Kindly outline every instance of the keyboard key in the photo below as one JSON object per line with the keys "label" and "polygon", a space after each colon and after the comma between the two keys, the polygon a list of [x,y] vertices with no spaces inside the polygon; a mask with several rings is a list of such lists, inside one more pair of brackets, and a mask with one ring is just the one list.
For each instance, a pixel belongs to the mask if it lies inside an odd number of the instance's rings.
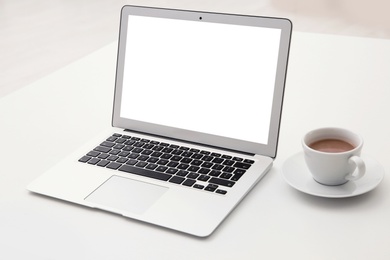
{"label": "keyboard key", "polygon": [[196,179],[199,175],[199,174],[191,172],[187,175],[187,178],[194,179]]}
{"label": "keyboard key", "polygon": [[131,151],[134,153],[138,153],[138,154],[142,152],[144,150],[141,148],[137,148],[139,147],[135,148]]}
{"label": "keyboard key", "polygon": [[146,166],[148,163],[146,162],[141,161],[139,162],[134,166],[142,168]]}
{"label": "keyboard key", "polygon": [[203,174],[208,174],[211,170],[207,168],[201,168],[198,172],[198,173]]}
{"label": "keyboard key", "polygon": [[203,162],[204,161],[198,160],[194,160],[189,164],[196,166],[200,166]]}
{"label": "keyboard key", "polygon": [[256,162],[254,160],[246,159],[245,158],[244,163],[254,164]]}
{"label": "keyboard key", "polygon": [[159,159],[155,157],[149,157],[151,158],[147,159],[147,162],[154,163],[156,163]]}
{"label": "keyboard key", "polygon": [[231,166],[235,163],[235,161],[229,160],[225,160],[222,164],[224,165]]}
{"label": "keyboard key", "polygon": [[111,169],[115,169],[115,170],[119,168],[121,165],[121,164],[114,162],[109,163],[106,167]]}
{"label": "keyboard key", "polygon": [[117,144],[112,148],[117,149],[121,149],[126,146],[122,144]]}
{"label": "keyboard key", "polygon": [[145,155],[140,155],[137,159],[140,161],[147,161],[149,158],[149,156]]}
{"label": "keyboard key", "polygon": [[116,155],[120,153],[120,150],[116,149],[115,150],[111,150],[109,153],[109,154]]}
{"label": "keyboard key", "polygon": [[177,176],[174,176],[168,181],[174,183],[179,184],[184,183],[182,182],[186,179],[185,178]]}
{"label": "keyboard key", "polygon": [[186,151],[188,152],[183,152],[181,155],[181,156],[186,157],[190,157],[194,154],[191,152]]}
{"label": "keyboard key", "polygon": [[123,144],[130,146],[131,146],[137,142],[134,140],[129,140],[127,141]]}
{"label": "keyboard key", "polygon": [[188,164],[193,160],[189,158],[184,157],[186,158],[184,158],[179,162],[186,164]]}
{"label": "keyboard key", "polygon": [[155,146],[152,144],[146,144],[146,146],[145,144],[143,148],[149,150],[150,150]]}
{"label": "keyboard key", "polygon": [[116,161],[119,157],[115,155],[111,155],[113,156],[109,156],[107,159],[107,160],[112,161]]}
{"label": "keyboard key", "polygon": [[223,162],[225,160],[221,158],[215,158],[211,161],[214,163],[219,164]]}
{"label": "keyboard key", "polygon": [[171,160],[172,161],[179,161],[183,158],[180,156],[176,155],[172,157]]}
{"label": "keyboard key", "polygon": [[143,142],[136,142],[136,143],[132,145],[135,147],[136,147],[140,148],[144,146],[146,144]]}
{"label": "keyboard key", "polygon": [[218,188],[218,185],[210,184],[209,184],[204,190],[208,191],[213,192]]}
{"label": "keyboard key", "polygon": [[155,164],[149,164],[144,168],[151,170],[153,170],[159,166]]}
{"label": "keyboard key", "polygon": [[143,168],[140,168],[128,165],[122,165],[119,169],[119,171],[122,171],[138,175],[152,178],[160,180],[166,181],[171,178],[171,175],[163,173],[157,172]]}
{"label": "keyboard key", "polygon": [[150,155],[154,152],[151,150],[145,150],[141,152],[141,154],[146,155]]}
{"label": "keyboard key", "polygon": [[171,161],[166,165],[169,167],[176,167],[179,163]]}
{"label": "keyboard key", "polygon": [[204,187],[205,186],[198,184],[196,184],[192,187],[198,189],[203,189]]}
{"label": "keyboard key", "polygon": [[190,167],[188,166],[190,165],[185,164],[180,164],[176,167],[181,170],[185,170]]}
{"label": "keyboard key", "polygon": [[101,159],[96,158],[92,158],[86,163],[94,165],[98,163],[100,160]]}
{"label": "keyboard key", "polygon": [[89,156],[84,156],[77,161],[82,162],[84,163],[90,160],[92,158]]}
{"label": "keyboard key", "polygon": [[128,140],[124,138],[119,138],[114,142],[119,143],[123,143]]}
{"label": "keyboard key", "polygon": [[188,171],[195,172],[197,172],[200,168],[201,167],[195,166],[190,166],[188,169]]}
{"label": "keyboard key", "polygon": [[228,192],[225,190],[218,189],[217,188],[216,193],[224,195]]}
{"label": "keyboard key", "polygon": [[122,157],[126,157],[131,153],[127,151],[123,151],[118,154],[118,155]]}
{"label": "keyboard key", "polygon": [[242,163],[240,162],[236,162],[234,165],[234,167],[239,168],[245,169],[249,169],[251,166],[251,164]]}
{"label": "keyboard key", "polygon": [[178,170],[173,168],[169,168],[166,172],[166,173],[173,174],[177,173],[178,171]]}
{"label": "keyboard key", "polygon": [[128,165],[133,165],[137,164],[138,161],[134,159],[131,159],[125,163]]}
{"label": "keyboard key", "polygon": [[209,173],[210,176],[217,177],[221,174],[221,171],[213,170]]}
{"label": "keyboard key", "polygon": [[190,157],[197,160],[202,158],[204,156],[201,154],[195,153],[195,154]]}
{"label": "keyboard key", "polygon": [[169,160],[163,159],[161,159],[156,163],[160,165],[164,165],[168,164]]}
{"label": "keyboard key", "polygon": [[159,152],[163,150],[165,148],[162,146],[156,146],[151,150],[158,151]]}
{"label": "keyboard key", "polygon": [[218,164],[214,164],[216,165],[213,165],[212,169],[214,170],[218,170],[219,171],[223,169],[224,167],[225,166]]}
{"label": "keyboard key", "polygon": [[99,152],[108,153],[111,149],[112,148],[108,147],[99,146],[94,149],[94,150]]}
{"label": "keyboard key", "polygon": [[99,155],[98,158],[103,159],[105,159],[109,157],[111,155],[104,153],[103,153]]}
{"label": "keyboard key", "polygon": [[123,150],[124,151],[129,152],[133,150],[135,148],[133,146],[129,145],[128,145],[124,147]]}
{"label": "keyboard key", "polygon": [[170,159],[173,155],[166,153],[164,154],[159,158],[166,159]]}
{"label": "keyboard key", "polygon": [[236,174],[241,174],[241,175],[245,173],[247,171],[245,170],[241,169],[237,169],[233,172]]}
{"label": "keyboard key", "polygon": [[107,137],[106,141],[113,142],[118,139],[118,137],[112,136],[108,138]]}
{"label": "keyboard key", "polygon": [[159,157],[164,153],[160,152],[155,151],[156,152],[154,152],[150,155],[153,157]]}
{"label": "keyboard key", "polygon": [[220,178],[226,179],[230,179],[233,175],[233,174],[225,172],[221,174]]}
{"label": "keyboard key", "polygon": [[137,153],[130,153],[132,154],[128,155],[128,158],[133,159],[135,159],[139,157],[140,155]]}
{"label": "keyboard key", "polygon": [[100,155],[100,153],[95,151],[90,151],[87,155],[87,156],[96,157],[99,155]]}
{"label": "keyboard key", "polygon": [[163,172],[164,172],[169,168],[165,166],[160,166],[156,168],[156,171]]}
{"label": "keyboard key", "polygon": [[110,147],[110,148],[115,146],[115,143],[106,141],[105,141],[101,143],[100,146],[109,147]]}
{"label": "keyboard key", "polygon": [[183,170],[179,170],[177,174],[175,175],[180,176],[184,177],[188,175],[187,174],[190,172]]}
{"label": "keyboard key", "polygon": [[163,152],[166,153],[170,153],[175,149],[171,148],[165,148],[161,151]]}
{"label": "keyboard key", "polygon": [[204,181],[205,182],[209,180],[210,178],[210,176],[204,175],[200,175],[198,178],[199,181]]}
{"label": "keyboard key", "polygon": [[210,179],[209,182],[210,183],[216,184],[228,187],[232,187],[235,183],[235,182],[228,180],[217,178],[214,177]]}
{"label": "keyboard key", "polygon": [[179,155],[183,153],[183,151],[181,150],[174,150],[174,152],[173,150],[171,154],[175,155]]}
{"label": "keyboard key", "polygon": [[182,185],[190,187],[197,182],[193,179],[186,179],[182,184]]}
{"label": "keyboard key", "polygon": [[227,166],[225,167],[224,167],[222,171],[230,173],[231,173],[236,169],[233,167]]}
{"label": "keyboard key", "polygon": [[102,160],[95,165],[97,165],[103,167],[105,167],[111,162],[106,160]]}
{"label": "keyboard key", "polygon": [[204,162],[201,166],[204,168],[211,168],[213,165],[213,163],[208,162]]}
{"label": "keyboard key", "polygon": [[202,160],[207,161],[211,161],[215,158],[214,157],[206,155],[202,158]]}

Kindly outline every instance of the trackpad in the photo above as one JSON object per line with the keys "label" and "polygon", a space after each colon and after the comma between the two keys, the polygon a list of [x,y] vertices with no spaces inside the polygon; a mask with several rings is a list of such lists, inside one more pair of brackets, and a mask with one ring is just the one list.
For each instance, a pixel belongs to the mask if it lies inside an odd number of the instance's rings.
{"label": "trackpad", "polygon": [[85,200],[95,204],[104,206],[104,208],[108,208],[113,210],[117,213],[131,212],[138,214],[142,214],[168,190],[168,188],[126,178],[118,176],[113,176],[104,183],[87,197]]}

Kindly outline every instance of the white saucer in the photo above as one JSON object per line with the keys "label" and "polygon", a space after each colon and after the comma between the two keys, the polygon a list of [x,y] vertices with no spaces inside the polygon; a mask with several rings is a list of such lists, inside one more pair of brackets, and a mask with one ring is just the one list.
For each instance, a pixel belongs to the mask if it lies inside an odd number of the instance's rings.
{"label": "white saucer", "polygon": [[303,151],[292,156],[284,162],[282,169],[282,173],[285,180],[289,185],[302,192],[316,196],[330,198],[343,198],[357,196],[369,192],[378,186],[383,179],[384,175],[384,169],[378,162],[366,156],[362,155],[362,157],[366,164],[366,173],[362,178],[356,181],[350,181],[342,185],[336,186],[328,186],[320,184],[314,180],[305,163]]}

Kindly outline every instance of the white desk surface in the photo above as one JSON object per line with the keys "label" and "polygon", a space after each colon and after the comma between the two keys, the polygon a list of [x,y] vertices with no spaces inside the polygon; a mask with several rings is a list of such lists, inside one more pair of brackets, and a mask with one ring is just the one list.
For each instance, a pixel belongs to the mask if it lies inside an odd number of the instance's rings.
{"label": "white desk surface", "polygon": [[360,133],[365,139],[364,152],[379,161],[383,166],[387,176],[390,171],[389,149],[390,145],[390,124],[389,120],[390,102],[390,41],[374,39],[303,33],[294,32],[292,42],[278,155],[272,169],[222,224],[212,236],[206,239],[196,238],[101,211],[94,210],[32,194],[26,190],[26,185],[67,154],[82,144],[89,134],[98,133],[100,129],[110,125],[116,58],[116,42],[22,89],[0,99],[0,145],[0,259],[390,259],[390,181],[388,175],[375,190],[361,196],[345,199],[329,199],[310,196],[293,189],[282,179],[281,168],[284,161],[301,150],[300,139],[307,130],[323,126],[334,126],[345,127]]}

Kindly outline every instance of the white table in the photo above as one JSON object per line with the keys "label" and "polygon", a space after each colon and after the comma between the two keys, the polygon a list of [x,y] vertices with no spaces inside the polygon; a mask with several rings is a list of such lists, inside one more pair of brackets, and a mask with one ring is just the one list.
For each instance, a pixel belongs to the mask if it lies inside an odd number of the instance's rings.
{"label": "white table", "polygon": [[390,142],[390,128],[389,115],[390,107],[390,40],[381,40],[294,32],[292,42],[278,155],[273,168],[223,223],[212,236],[206,239],[196,238],[101,211],[94,210],[32,194],[25,189],[26,185],[67,154],[82,144],[89,134],[96,134],[100,129],[110,125],[111,107],[113,95],[116,55],[116,42],[0,100],[0,145],[0,259],[390,259],[390,182],[387,175],[377,189],[363,195],[346,199],[329,199],[310,196],[293,189],[283,180],[281,169],[285,160],[301,150],[300,143],[301,136],[310,129],[325,126],[346,127],[361,134],[365,140],[364,152],[380,162],[388,174],[390,170],[389,152]]}

